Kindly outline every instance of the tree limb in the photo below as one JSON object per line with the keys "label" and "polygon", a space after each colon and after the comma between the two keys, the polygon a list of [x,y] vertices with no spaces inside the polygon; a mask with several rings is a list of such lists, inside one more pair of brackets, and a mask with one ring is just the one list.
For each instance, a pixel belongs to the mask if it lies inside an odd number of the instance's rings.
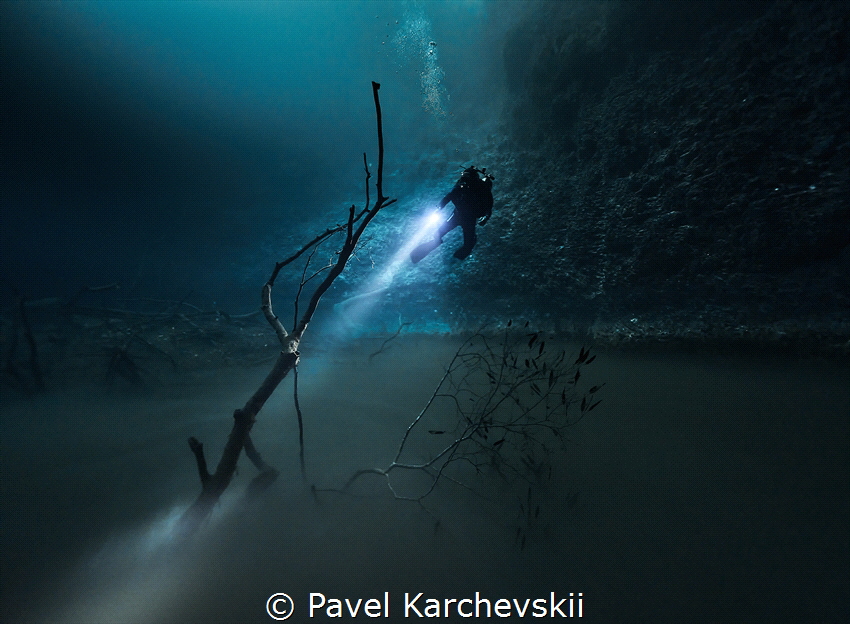
{"label": "tree limb", "polygon": [[[394,201],[383,196],[382,187],[383,155],[384,151],[380,103],[378,95],[379,83],[372,82],[378,128],[379,158],[377,182],[378,198],[371,208],[367,205],[359,215],[351,207],[346,224],[330,228],[316,237],[290,258],[276,264],[269,279],[263,287],[261,295],[261,309],[279,339],[282,349],[272,370],[255,393],[242,408],[234,411],[234,423],[215,473],[209,474],[203,452],[203,445],[195,438],[189,438],[190,448],[195,455],[202,484],[202,493],[181,518],[180,533],[185,536],[193,534],[208,516],[233,477],[242,448],[262,473],[250,485],[251,490],[267,487],[278,473],[262,460],[249,436],[258,413],[284,378],[297,367],[300,355],[297,347],[318,306],[320,299],[344,269],[355,249],[366,227],[382,208]],[[288,333],[273,310],[271,294],[274,283],[281,269],[295,260],[305,252],[334,234],[346,230],[346,239],[327,275],[314,291],[304,314],[292,333]]]}

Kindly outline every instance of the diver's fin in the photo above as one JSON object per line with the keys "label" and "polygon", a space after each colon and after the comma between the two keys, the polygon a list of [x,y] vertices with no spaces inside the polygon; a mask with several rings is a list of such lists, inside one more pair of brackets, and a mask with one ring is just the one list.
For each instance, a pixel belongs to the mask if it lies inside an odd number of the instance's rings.
{"label": "diver's fin", "polygon": [[418,246],[411,252],[410,256],[413,263],[417,263],[438,247],[443,242],[439,239],[435,238]]}

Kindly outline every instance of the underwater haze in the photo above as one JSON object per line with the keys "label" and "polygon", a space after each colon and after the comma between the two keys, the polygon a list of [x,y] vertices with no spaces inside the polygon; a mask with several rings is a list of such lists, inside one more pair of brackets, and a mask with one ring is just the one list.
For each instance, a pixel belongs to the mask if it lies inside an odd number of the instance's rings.
{"label": "underwater haze", "polygon": [[188,292],[235,312],[254,306],[257,280],[264,278],[268,265],[314,230],[345,216],[349,202],[363,202],[363,153],[376,163],[375,123],[370,81],[381,82],[386,109],[387,187],[396,196],[408,193],[415,173],[402,170],[438,145],[446,153],[433,167],[448,183],[467,154],[450,157],[463,128],[492,120],[499,110],[500,88],[491,79],[497,58],[485,47],[503,11],[509,15],[517,10],[485,2],[418,3],[414,2],[161,2],[3,3],[4,135],[3,274],[27,276],[27,288],[34,294],[74,292],[81,286],[117,281],[138,293]]}
{"label": "underwater haze", "polygon": [[[573,617],[599,622],[844,622],[850,609],[850,116],[847,3],[830,1],[622,0],[38,1],[0,2],[0,618],[3,622],[88,624],[438,619],[519,621]],[[187,532],[186,519],[249,405],[294,351],[298,357],[256,415],[231,482],[200,525]]]}

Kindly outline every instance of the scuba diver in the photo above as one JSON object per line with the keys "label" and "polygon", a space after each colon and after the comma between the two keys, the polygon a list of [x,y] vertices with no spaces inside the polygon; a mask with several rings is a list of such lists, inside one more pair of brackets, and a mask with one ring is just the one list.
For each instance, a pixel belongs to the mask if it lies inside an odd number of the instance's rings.
{"label": "scuba diver", "polygon": [[[454,257],[461,260],[469,256],[477,240],[476,224],[484,226],[491,216],[493,204],[492,186],[494,177],[486,172],[486,168],[479,170],[472,165],[464,170],[459,180],[454,187],[439,203],[439,209],[443,208],[450,202],[454,203],[455,209],[451,217],[440,226],[434,239],[419,246],[411,252],[411,260],[416,264],[442,243],[442,237],[458,226],[462,227],[464,241],[462,246],[454,252]],[[483,178],[478,176],[483,173]]]}

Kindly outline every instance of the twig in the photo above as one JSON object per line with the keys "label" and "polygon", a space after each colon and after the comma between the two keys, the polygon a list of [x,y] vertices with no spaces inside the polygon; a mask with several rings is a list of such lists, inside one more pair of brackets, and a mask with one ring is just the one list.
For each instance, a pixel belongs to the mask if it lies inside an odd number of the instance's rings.
{"label": "twig", "polygon": [[368,361],[371,362],[373,358],[386,350],[387,344],[399,336],[404,327],[412,324],[412,322],[406,322],[401,324],[395,333],[384,341],[379,349],[369,355]]}

